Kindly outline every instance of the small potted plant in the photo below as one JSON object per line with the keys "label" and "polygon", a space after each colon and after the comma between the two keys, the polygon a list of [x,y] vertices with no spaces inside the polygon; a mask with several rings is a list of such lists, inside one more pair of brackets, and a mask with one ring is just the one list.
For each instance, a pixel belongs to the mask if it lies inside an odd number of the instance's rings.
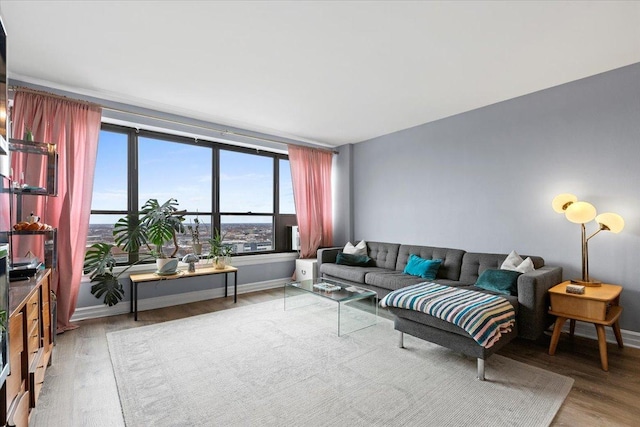
{"label": "small potted plant", "polygon": [[223,244],[224,236],[220,234],[220,230],[214,229],[213,237],[209,241],[210,245],[210,249],[209,258],[213,259],[213,264],[215,269],[224,269],[229,262],[230,262],[230,258],[233,253],[232,246]]}
{"label": "small potted plant", "polygon": [[188,224],[187,229],[191,235],[193,250],[194,254],[199,255],[202,253],[202,244],[200,243],[199,228],[200,222],[197,216],[193,221],[195,225]]}

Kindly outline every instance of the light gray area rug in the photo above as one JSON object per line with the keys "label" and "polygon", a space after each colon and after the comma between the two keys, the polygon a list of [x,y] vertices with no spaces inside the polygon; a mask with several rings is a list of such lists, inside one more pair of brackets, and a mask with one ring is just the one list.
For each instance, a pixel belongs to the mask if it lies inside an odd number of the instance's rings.
{"label": "light gray area rug", "polygon": [[476,361],[436,345],[405,335],[405,349],[398,348],[398,334],[389,320],[380,318],[377,325],[340,337],[336,333],[336,305],[326,302],[285,311],[281,301],[272,301],[108,334],[109,347],[126,425],[131,426],[399,426],[405,425],[436,426],[544,426],[550,424],[572,386],[572,379],[494,354],[486,363],[486,382],[476,380]]}

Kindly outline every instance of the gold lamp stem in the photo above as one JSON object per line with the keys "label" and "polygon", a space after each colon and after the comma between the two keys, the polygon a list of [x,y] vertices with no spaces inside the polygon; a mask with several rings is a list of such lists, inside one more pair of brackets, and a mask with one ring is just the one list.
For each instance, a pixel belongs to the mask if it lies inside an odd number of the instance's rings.
{"label": "gold lamp stem", "polygon": [[592,281],[589,276],[588,253],[588,241],[597,234],[601,231],[607,228],[602,226],[587,238],[586,233],[586,228],[584,223],[582,223],[581,226],[582,253],[582,280],[577,282],[583,285],[588,286],[601,286],[601,282],[597,281]]}
{"label": "gold lamp stem", "polygon": [[582,282],[589,282],[588,259],[588,241],[586,237],[586,228],[583,222],[581,225],[582,255]]}

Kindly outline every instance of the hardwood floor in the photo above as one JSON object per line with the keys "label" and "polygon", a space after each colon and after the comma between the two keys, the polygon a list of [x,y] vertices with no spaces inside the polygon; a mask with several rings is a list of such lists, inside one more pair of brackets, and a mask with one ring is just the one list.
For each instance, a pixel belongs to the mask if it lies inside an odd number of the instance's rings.
{"label": "hardwood floor", "polygon": [[[282,289],[271,290],[239,295],[237,304],[233,304],[233,298],[211,300],[139,313],[139,322],[134,322],[131,315],[122,315],[79,322],[81,328],[58,335],[51,366],[47,371],[44,385],[37,406],[31,413],[30,427],[83,426],[109,427],[124,426],[121,410],[106,339],[106,333],[151,324],[282,298]],[[625,426],[640,425],[639,397],[640,393],[640,349],[629,348],[619,349],[615,344],[609,344],[609,372],[601,371],[597,341],[562,335],[555,356],[548,356],[549,336],[537,343],[516,339],[498,353],[504,356],[573,378],[576,382],[552,425],[557,426]]]}

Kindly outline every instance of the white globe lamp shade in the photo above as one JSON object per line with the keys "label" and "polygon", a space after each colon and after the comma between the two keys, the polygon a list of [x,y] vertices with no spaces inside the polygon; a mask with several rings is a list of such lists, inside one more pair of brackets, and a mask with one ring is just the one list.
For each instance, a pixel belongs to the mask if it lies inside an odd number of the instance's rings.
{"label": "white globe lamp shade", "polygon": [[614,213],[604,213],[599,215],[595,217],[596,222],[604,229],[612,232],[617,234],[623,230],[624,226],[624,222],[623,218],[619,215]]}
{"label": "white globe lamp shade", "polygon": [[569,205],[578,201],[577,196],[567,193],[557,195],[552,202],[552,206],[555,212],[559,213],[563,213]]}
{"label": "white globe lamp shade", "polygon": [[574,202],[566,208],[565,214],[568,221],[575,223],[582,224],[589,222],[595,218],[597,213],[595,207],[589,203],[580,201],[581,202]]}

